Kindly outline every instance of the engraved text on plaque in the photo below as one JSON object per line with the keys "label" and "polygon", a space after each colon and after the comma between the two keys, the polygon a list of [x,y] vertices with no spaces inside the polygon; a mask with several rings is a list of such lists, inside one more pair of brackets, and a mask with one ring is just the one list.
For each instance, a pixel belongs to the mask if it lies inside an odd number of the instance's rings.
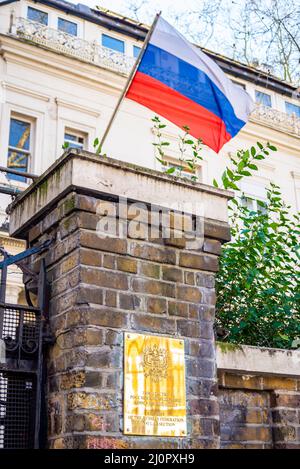
{"label": "engraved text on plaque", "polygon": [[125,333],[125,356],[124,423],[124,433],[135,435],[182,436],[186,436],[186,405],[185,382],[184,349],[184,341],[167,337],[144,335],[132,333]]}

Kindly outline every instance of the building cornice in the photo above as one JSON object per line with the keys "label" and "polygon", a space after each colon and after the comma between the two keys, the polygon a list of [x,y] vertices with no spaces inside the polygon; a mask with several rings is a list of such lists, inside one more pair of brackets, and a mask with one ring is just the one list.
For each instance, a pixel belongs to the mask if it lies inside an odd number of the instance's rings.
{"label": "building cornice", "polygon": [[2,0],[4,1],[0,1],[0,6],[3,6],[9,4],[18,2],[20,0]]}
{"label": "building cornice", "polygon": [[[85,5],[80,4],[76,5],[66,1],[56,0],[41,0],[34,2],[44,4],[53,8],[59,9],[65,12],[94,23],[127,36],[132,37],[137,40],[144,41],[149,28],[148,26],[126,17],[115,14],[109,10],[99,9],[92,9]],[[200,48],[221,67],[224,72],[230,75],[241,79],[283,95],[292,97],[297,87],[265,72],[250,66],[234,60],[204,48]]]}
{"label": "building cornice", "polygon": [[[125,76],[95,64],[69,56],[63,54],[59,54],[49,48],[39,45],[40,54],[32,53],[31,43],[22,40],[16,37],[4,35],[0,35],[0,54],[9,62],[23,65],[34,70],[44,70],[46,66],[48,75],[61,77],[63,75],[74,81],[76,81],[80,84],[84,84],[88,81],[90,86],[99,91],[103,91],[108,94],[114,95],[120,92],[124,85]],[[76,67],[72,66],[76,60]]]}
{"label": "building cornice", "polygon": [[113,30],[122,34],[132,37],[137,40],[144,41],[148,30],[147,26],[138,23],[125,17],[117,17],[108,12],[102,10],[92,9],[85,5],[81,4],[76,5],[65,1],[38,0],[34,3],[40,3],[65,12],[86,20],[97,24],[110,30]]}
{"label": "building cornice", "polygon": [[[30,43],[21,40],[12,36],[0,35],[0,52],[8,62],[17,63],[30,68],[35,71],[38,70],[44,71],[47,67],[47,73],[53,76],[64,77],[85,86],[88,82],[89,87],[101,92],[114,96],[120,93],[124,85],[125,77],[119,74],[103,68],[98,65],[60,54],[40,45],[40,54],[34,54]],[[248,124],[243,128],[241,132],[252,137],[271,140],[277,145],[287,150],[298,151],[299,143],[299,136],[272,120],[260,119],[253,116]],[[69,107],[70,103],[65,99],[59,100],[58,104]],[[91,107],[88,111],[88,114],[98,117],[98,112]],[[77,63],[76,67],[71,66],[75,59]],[[40,93],[37,93],[37,98],[41,98]],[[268,137],[266,137],[266,130],[268,129]],[[286,137],[282,139],[283,134]]]}
{"label": "building cornice", "polygon": [[[80,4],[76,5],[63,0],[38,0],[33,3],[40,3],[65,12],[74,16],[97,24],[105,28],[133,38],[140,41],[144,41],[149,28],[148,26],[126,17],[115,14],[109,10],[99,9],[92,9],[85,5]],[[263,71],[224,56],[204,48],[200,48],[204,52],[218,64],[224,72],[232,76],[252,83],[275,92],[289,97],[293,97],[297,87]],[[0,6],[18,1],[19,0],[8,0],[0,3]]]}
{"label": "building cornice", "polygon": [[21,248],[23,249],[25,245],[26,244],[24,240],[17,239],[15,238],[9,237],[8,233],[6,234],[4,234],[0,232],[0,245],[4,247],[5,249],[8,248]]}
{"label": "building cornice", "polygon": [[60,98],[55,98],[56,105],[73,110],[76,110],[96,118],[100,117],[101,113],[96,111],[93,109],[85,105],[84,108],[81,106]]}
{"label": "building cornice", "polygon": [[26,88],[21,87],[7,82],[3,81],[0,83],[2,87],[8,90],[37,99],[42,100],[40,101],[49,102],[50,100],[50,96],[45,95],[31,90]]}
{"label": "building cornice", "polygon": [[[299,137],[294,136],[287,133],[266,125],[267,124],[262,125],[257,122],[252,122],[250,121],[241,129],[240,134],[241,136],[250,137],[254,141],[260,140],[265,142],[270,141],[280,149],[286,151],[290,151],[294,154],[298,154],[299,150]],[[283,134],[286,138],[282,139]]]}

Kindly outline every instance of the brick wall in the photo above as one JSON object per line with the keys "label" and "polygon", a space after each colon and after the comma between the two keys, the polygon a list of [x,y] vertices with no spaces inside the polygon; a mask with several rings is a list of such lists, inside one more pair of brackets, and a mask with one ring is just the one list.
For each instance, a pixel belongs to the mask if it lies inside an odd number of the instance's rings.
{"label": "brick wall", "polygon": [[[48,444],[50,448],[217,448],[227,448],[300,448],[300,351],[284,351],[244,346],[216,346],[214,339],[215,274],[218,268],[221,243],[230,239],[227,215],[228,192],[182,180],[107,158],[70,150],[11,204],[10,235],[24,239],[32,246],[47,239],[53,240],[49,250],[44,254],[50,288],[50,325],[54,340],[45,358],[47,367]],[[187,412],[187,437],[175,438],[124,436],[123,431],[123,334],[130,331],[184,339],[185,351]],[[201,201],[204,240],[175,237],[181,227],[171,211],[171,233],[167,238],[159,222],[156,227],[160,236],[149,235],[147,215],[134,232],[126,231],[135,215],[114,203],[120,221],[118,234],[104,238],[98,237],[98,223],[105,210],[102,205],[105,201],[117,201],[119,197],[154,205],[170,212],[174,201],[185,204],[191,201]],[[41,258],[34,255],[29,261],[31,269],[39,271]],[[199,212],[197,206],[192,210],[194,221]],[[27,285],[35,292],[34,281]]]}
{"label": "brick wall", "polygon": [[218,371],[219,390],[218,395],[220,407],[220,426],[221,448],[242,449],[269,449],[273,448],[292,449],[300,449],[300,377],[279,376],[271,373],[276,370],[269,369],[269,375],[255,374],[247,374],[239,372]]}
{"label": "brick wall", "polygon": [[[207,236],[202,247],[191,251],[186,249],[185,238],[145,239],[147,229],[141,230],[140,239],[112,237],[104,239],[97,236],[96,227],[99,220],[99,198],[73,192],[63,199],[37,224],[29,231],[28,238],[31,245],[51,237],[56,240],[46,256],[48,278],[51,284],[50,318],[52,331],[55,337],[55,344],[50,350],[48,358],[48,423],[49,447],[54,448],[211,448],[219,446],[219,409],[216,395],[217,389],[213,324],[215,299],[214,276],[217,269],[221,242],[225,232],[224,227],[213,227],[214,238]],[[128,437],[123,436],[123,335],[125,331],[175,336],[185,340],[185,352],[188,436],[184,438]],[[40,258],[33,257],[30,264],[38,271]],[[206,233],[211,234],[212,222],[206,225]],[[121,223],[127,225],[128,221],[124,219]]]}

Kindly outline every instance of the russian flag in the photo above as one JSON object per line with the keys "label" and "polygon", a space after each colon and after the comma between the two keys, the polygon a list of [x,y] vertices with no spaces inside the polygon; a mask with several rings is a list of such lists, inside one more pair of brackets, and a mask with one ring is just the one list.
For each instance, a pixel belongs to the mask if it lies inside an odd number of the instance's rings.
{"label": "russian flag", "polygon": [[190,127],[190,134],[196,138],[200,138],[204,143],[218,153],[223,145],[237,134],[246,123],[254,105],[253,101],[245,90],[231,82],[218,65],[199,49],[190,43],[175,29],[163,19],[159,17],[135,74],[125,96],[130,99],[141,104],[180,127],[186,126]]}

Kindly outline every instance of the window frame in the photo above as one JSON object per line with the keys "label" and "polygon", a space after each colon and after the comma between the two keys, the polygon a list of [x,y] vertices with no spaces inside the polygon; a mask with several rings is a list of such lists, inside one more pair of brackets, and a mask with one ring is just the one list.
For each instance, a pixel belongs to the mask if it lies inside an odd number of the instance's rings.
{"label": "window frame", "polygon": [[231,79],[232,83],[237,86],[241,88],[246,91],[246,84],[233,79]]}
{"label": "window frame", "polygon": [[[124,54],[125,56],[126,50],[126,44],[125,40],[123,40],[119,38],[112,35],[106,34],[107,33],[102,33],[101,36],[101,43],[102,47],[104,47],[120,54]],[[123,50],[122,52],[118,50],[114,49],[103,44],[103,38],[105,37],[121,42],[119,43],[123,43]]]}
{"label": "window frame", "polygon": [[[133,57],[137,59],[138,58],[140,53],[142,49],[143,48],[139,46],[134,44],[132,48],[133,53]],[[136,56],[135,53],[135,49],[139,49],[138,53],[137,54]]]}
{"label": "window frame", "polygon": [[[32,21],[42,25],[46,27],[47,25],[49,28],[49,16],[50,18],[49,12],[42,9],[33,7],[29,5],[27,6],[26,15],[26,19],[29,19],[27,20]],[[46,16],[47,14],[47,23],[45,24],[38,21],[34,20],[30,18],[29,17],[29,10],[34,10],[45,14]]]}
{"label": "window frame", "polygon": [[180,160],[170,157],[166,156],[163,160],[167,163],[167,167],[164,165],[162,163],[160,167],[162,172],[164,172],[171,167],[176,167],[183,166],[184,168],[181,173],[180,177],[179,170],[172,173],[172,175],[177,177],[186,178],[192,181],[193,176],[197,177],[197,182],[202,182],[202,175],[203,177],[202,171],[203,167],[199,164],[196,164],[196,170],[194,174],[191,169],[187,165],[181,164]]}
{"label": "window frame", "polygon": [[82,138],[83,140],[82,147],[69,145],[68,148],[75,148],[83,150],[85,150],[87,149],[88,141],[89,136],[87,132],[84,132],[78,129],[70,128],[72,127],[65,126],[64,129],[63,140],[64,138],[64,144],[67,142],[72,143],[72,140],[69,140],[65,138],[66,134],[72,135],[78,138]]}
{"label": "window frame", "polygon": [[[79,25],[76,21],[72,21],[69,19],[65,18],[61,15],[60,14],[57,18],[57,30],[63,33],[68,34],[74,37],[79,37]],[[76,35],[73,34],[65,31],[59,28],[59,22],[60,20],[66,22],[76,25]]]}
{"label": "window frame", "polygon": [[[7,168],[9,168],[8,163],[8,157],[10,151],[14,151],[17,153],[22,153],[27,155],[27,166],[24,172],[30,172],[33,164],[34,152],[34,146],[35,130],[36,120],[34,117],[21,114],[11,111],[9,116],[8,137],[7,149],[6,160]],[[30,125],[30,130],[29,149],[27,150],[16,147],[10,145],[10,141],[11,121],[14,120],[26,123]],[[27,177],[18,176],[11,174],[7,173],[7,178],[15,183],[27,183]],[[17,178],[23,178],[21,179],[15,179]]]}
{"label": "window frame", "polygon": [[[300,119],[300,104],[296,104],[289,101],[285,101],[285,113],[290,116],[291,116],[295,115],[296,117],[296,118]],[[287,105],[295,106],[295,107],[299,109],[299,115],[296,114],[298,113],[289,113],[287,110]]]}
{"label": "window frame", "polygon": [[[255,100],[256,104],[271,108],[273,108],[273,102],[272,95],[264,91],[258,90],[260,89],[255,89],[255,93],[254,91],[255,96]],[[263,94],[264,95],[270,98],[270,105],[265,105],[267,104],[258,101],[257,98],[257,93]]]}
{"label": "window frame", "polygon": [[[261,211],[259,212],[265,213],[265,210],[262,210],[262,206],[261,208],[258,203],[259,202],[267,203],[267,199],[264,199],[260,197],[252,195],[251,194],[242,192],[240,199],[242,206],[247,208],[251,211],[255,211],[256,212]],[[252,205],[251,210],[247,205],[243,205],[243,200],[246,201],[246,200],[250,200],[252,201]]]}

